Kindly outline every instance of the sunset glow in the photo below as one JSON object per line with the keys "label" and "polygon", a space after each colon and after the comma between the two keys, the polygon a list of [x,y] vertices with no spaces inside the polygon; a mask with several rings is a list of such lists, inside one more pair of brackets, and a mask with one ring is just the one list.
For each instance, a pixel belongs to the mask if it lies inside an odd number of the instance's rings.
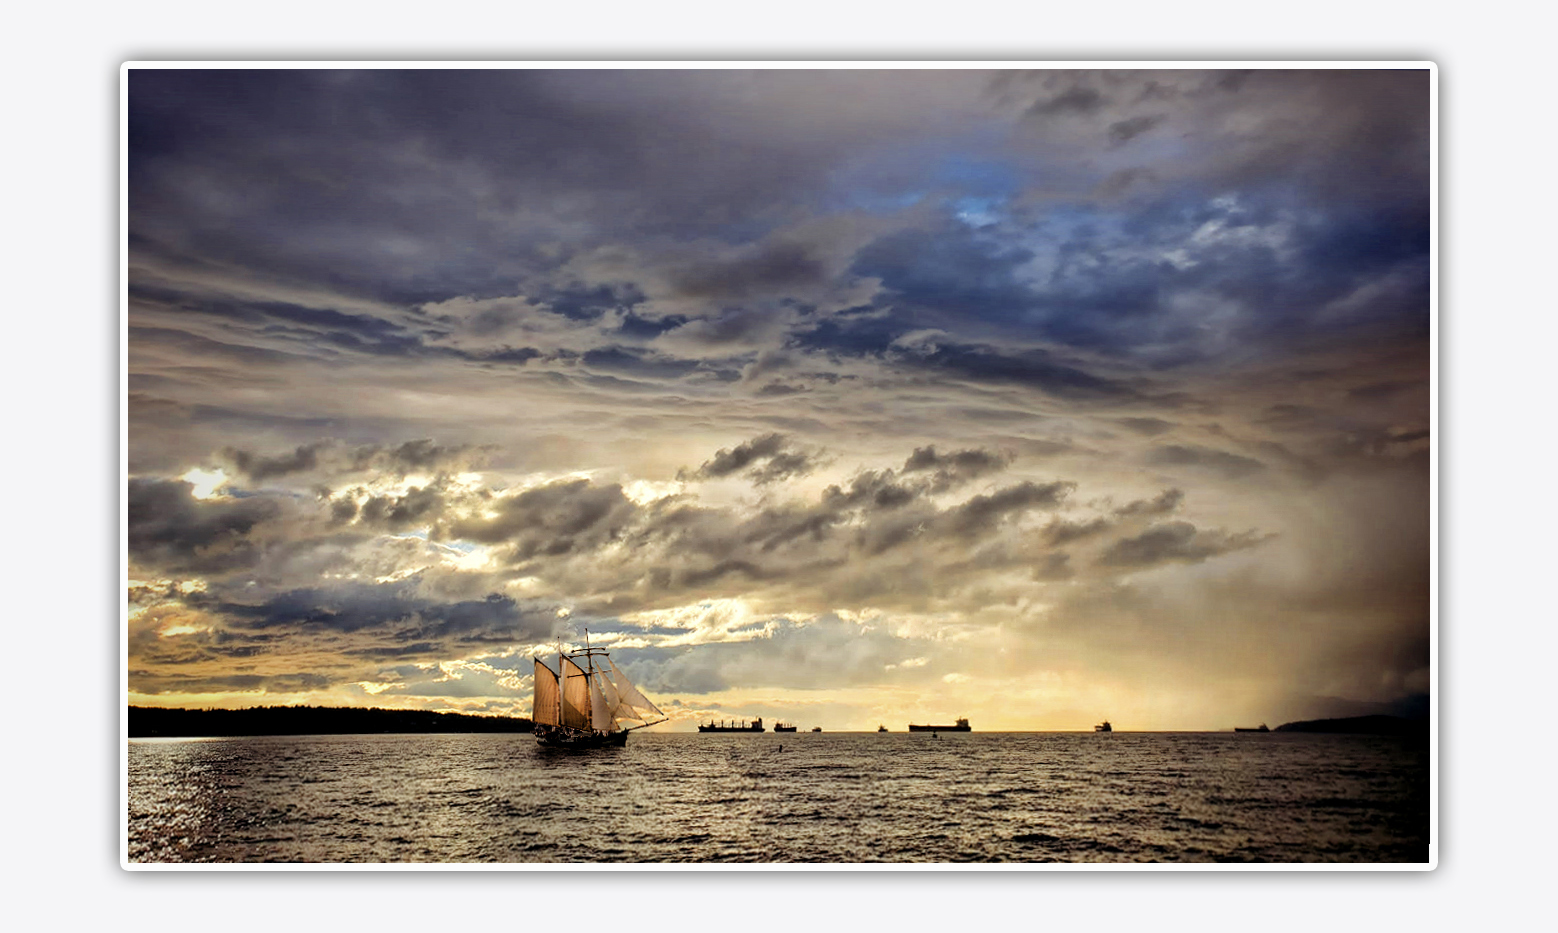
{"label": "sunset glow", "polygon": [[1128,729],[1173,730],[1421,708],[1430,685],[1430,76],[1423,70],[373,71],[137,69],[129,72],[128,625],[130,703],[155,706],[370,705],[529,716],[532,656],[601,644],[683,732],[702,717],[762,717],[845,731],[969,717],[980,730],[1085,730],[1106,717]]}

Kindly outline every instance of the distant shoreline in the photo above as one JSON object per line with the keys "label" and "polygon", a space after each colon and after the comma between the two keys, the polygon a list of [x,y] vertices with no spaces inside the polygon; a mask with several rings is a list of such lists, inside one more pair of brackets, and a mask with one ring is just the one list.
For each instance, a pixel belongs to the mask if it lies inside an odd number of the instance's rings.
{"label": "distant shoreline", "polygon": [[1427,718],[1409,718],[1386,715],[1368,715],[1364,716],[1291,722],[1276,727],[1272,732],[1296,732],[1383,735],[1427,735],[1429,724]]}
{"label": "distant shoreline", "polygon": [[[285,735],[517,733],[531,733],[532,721],[524,717],[481,716],[461,713],[376,708],[279,706],[238,709],[191,709],[130,706],[127,738],[180,738]],[[1368,716],[1288,722],[1269,731],[1286,732],[1376,735],[1427,736],[1427,719],[1374,715]]]}
{"label": "distant shoreline", "polygon": [[474,715],[436,711],[345,707],[258,707],[243,709],[197,709],[142,707],[130,706],[129,711],[128,738],[150,738],[285,735],[321,735],[390,733],[531,733],[532,721],[527,718]]}

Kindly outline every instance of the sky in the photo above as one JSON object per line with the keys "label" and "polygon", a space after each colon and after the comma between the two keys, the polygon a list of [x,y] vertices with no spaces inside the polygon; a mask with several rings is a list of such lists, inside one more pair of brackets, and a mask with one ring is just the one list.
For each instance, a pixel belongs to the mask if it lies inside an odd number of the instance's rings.
{"label": "sky", "polygon": [[777,719],[835,731],[969,718],[976,730],[1199,729],[1419,708],[1430,684],[1430,78],[1425,70],[1088,71],[870,70],[133,70],[127,82],[127,687],[131,704],[164,706],[355,705],[529,715],[531,661],[590,637],[685,731],[711,717]]}

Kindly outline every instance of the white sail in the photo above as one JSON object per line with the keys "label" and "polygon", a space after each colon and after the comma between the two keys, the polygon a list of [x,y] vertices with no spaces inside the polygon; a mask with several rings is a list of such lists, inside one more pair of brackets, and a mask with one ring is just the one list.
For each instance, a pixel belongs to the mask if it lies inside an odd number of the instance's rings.
{"label": "white sail", "polygon": [[565,655],[562,659],[563,677],[562,704],[562,726],[587,730],[591,728],[591,706],[587,673]]}
{"label": "white sail", "polygon": [[621,705],[635,710],[637,714],[633,718],[647,721],[650,717],[641,714],[646,712],[662,719],[666,718],[664,713],[643,695],[608,657],[606,662],[611,666],[612,679],[621,700]]}
{"label": "white sail", "polygon": [[592,689],[599,692],[605,709],[607,718],[611,723],[613,729],[620,727],[619,719],[637,719],[631,708],[625,707],[606,670],[597,670],[594,674]]}
{"label": "white sail", "polygon": [[597,672],[589,681],[589,693],[592,725],[594,729],[604,732],[612,732],[616,730],[616,723],[611,715],[611,711],[600,685],[601,675]]}
{"label": "white sail", "polygon": [[557,675],[536,658],[534,677],[534,701],[532,719],[534,723],[550,725],[559,725],[558,708],[559,686]]}

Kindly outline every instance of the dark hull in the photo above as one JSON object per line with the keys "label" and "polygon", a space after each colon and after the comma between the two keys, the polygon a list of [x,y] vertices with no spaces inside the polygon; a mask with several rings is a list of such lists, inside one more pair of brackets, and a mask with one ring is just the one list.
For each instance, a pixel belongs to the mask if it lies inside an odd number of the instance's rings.
{"label": "dark hull", "polygon": [[538,743],[541,747],[567,749],[589,749],[625,746],[628,734],[626,730],[607,733],[574,729],[537,724],[533,730]]}
{"label": "dark hull", "polygon": [[764,727],[760,726],[734,727],[703,725],[699,725],[698,732],[739,733],[760,733],[765,731]]}
{"label": "dark hull", "polygon": [[1251,728],[1235,727],[1234,731],[1241,733],[1265,733],[1270,731],[1267,727]]}
{"label": "dark hull", "polygon": [[971,728],[966,725],[920,725],[910,724],[907,731],[914,732],[971,732]]}
{"label": "dark hull", "polygon": [[774,732],[779,733],[792,733],[797,731],[797,727],[793,726],[775,726]]}

